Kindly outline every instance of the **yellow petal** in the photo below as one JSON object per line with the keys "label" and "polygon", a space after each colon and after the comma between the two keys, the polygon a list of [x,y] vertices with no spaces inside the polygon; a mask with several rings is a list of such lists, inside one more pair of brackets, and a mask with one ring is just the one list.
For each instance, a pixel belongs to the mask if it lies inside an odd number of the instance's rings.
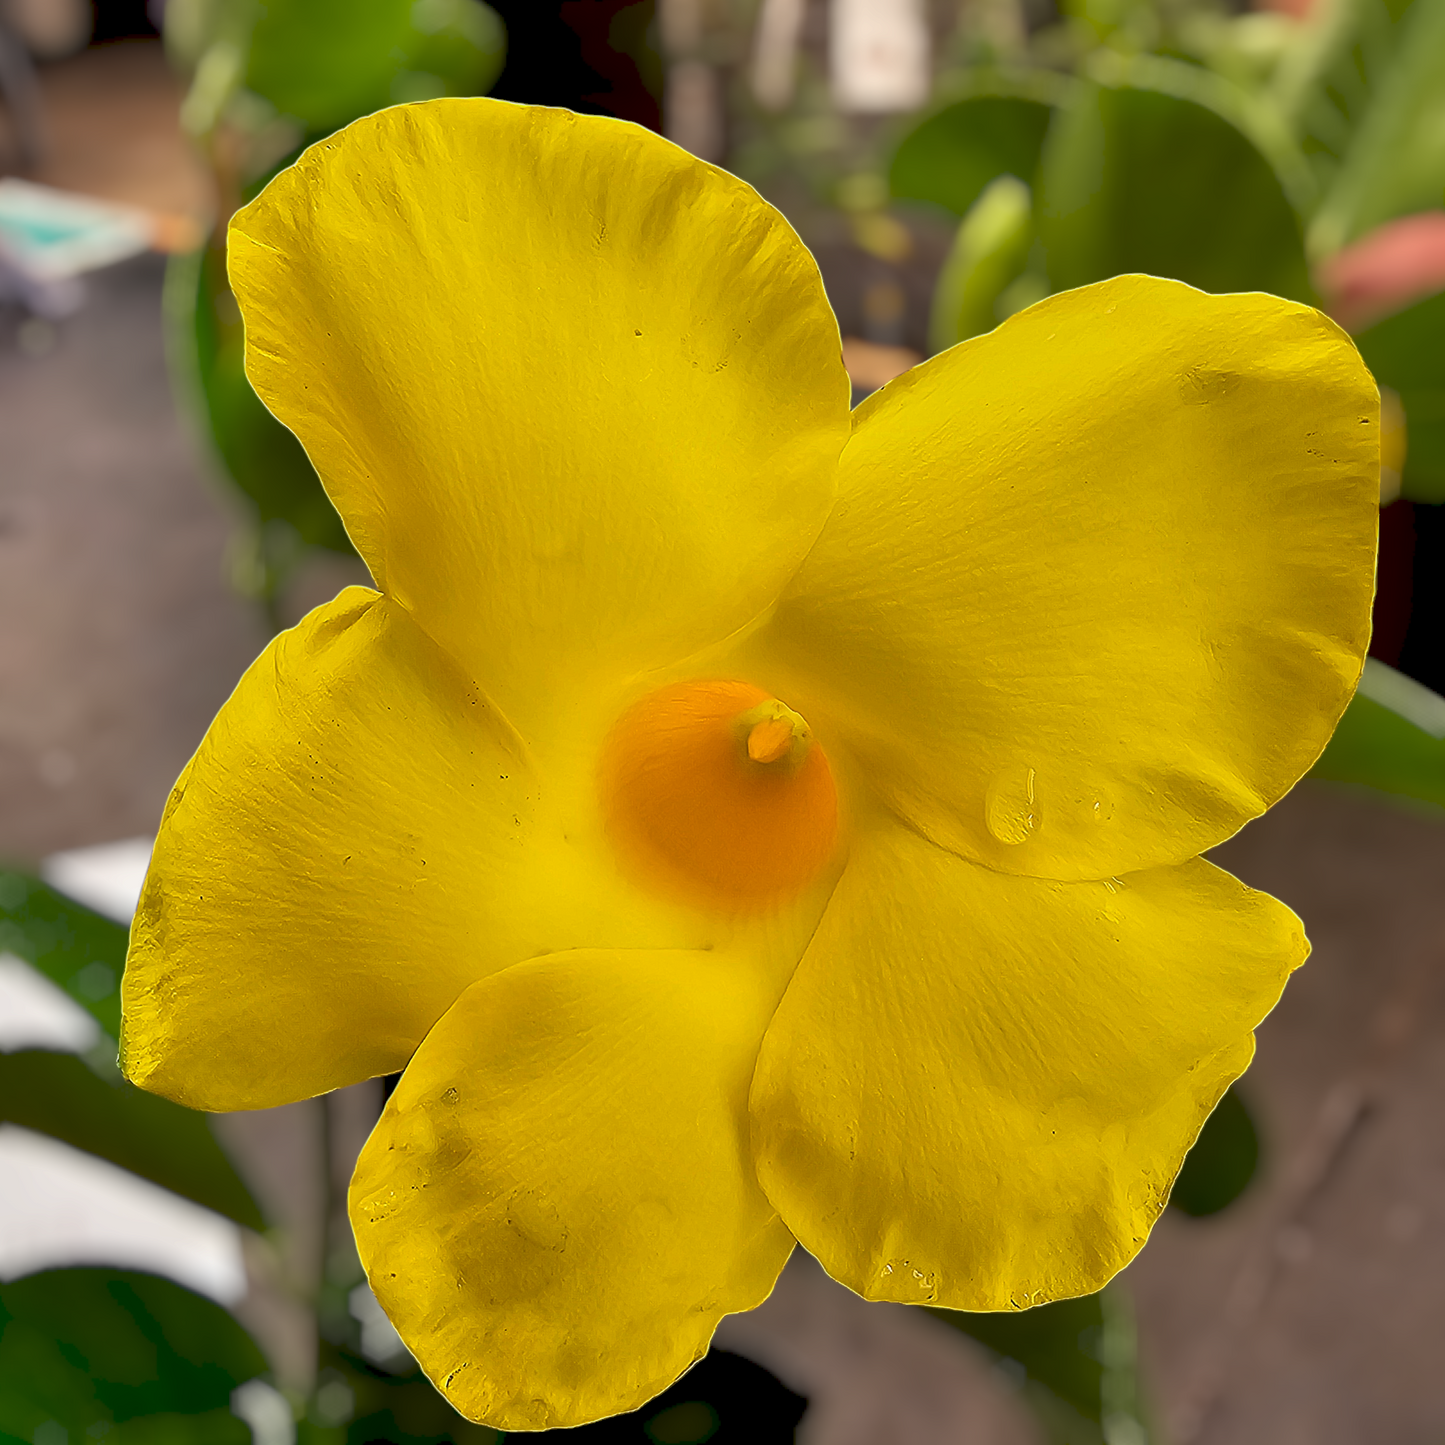
{"label": "yellow petal", "polygon": [[1282,795],[1319,755],[1357,680],[1368,638],[1377,512],[1379,417],[1377,391],[1348,337],[1317,311],[1262,295],[1208,296],[1175,282],[1131,275],[1053,297],[922,365],[862,404],[842,465],[838,506],[760,643],[756,680],[844,733],[892,805],[935,840],[989,866],[1037,876],[1081,879],[1185,860],[1228,836]]}
{"label": "yellow petal", "polygon": [[264,401],[301,438],[376,580],[476,677],[532,744],[544,738],[564,695],[599,679],[670,662],[733,631],[768,606],[812,542],[831,504],[837,459],[848,434],[848,389],[836,326],[813,261],[784,219],[744,184],[633,124],[480,98],[400,107],[369,116],[313,147],[231,222],[229,271],[246,320],[248,373]]}
{"label": "yellow petal", "polygon": [[[567,791],[542,780],[487,700],[399,606],[356,587],[277,638],[244,677],[177,785],[166,811],[134,927],[122,992],[124,1069],[136,1083],[197,1108],[264,1108],[401,1068],[428,1030],[466,987],[495,970],[544,952],[593,944],[623,947],[715,946],[723,941],[704,920],[652,902],[615,874],[596,823]],[[789,935],[772,942],[780,958],[801,951]]]}
{"label": "yellow petal", "polygon": [[377,1297],[427,1374],[460,1413],[508,1431],[573,1425],[639,1407],[704,1353],[721,1315],[750,1308],[767,1296],[794,1243],[759,1188],[747,1152],[747,1091],[760,1039],[782,984],[726,954],[586,951],[529,961],[475,985],[440,1021],[410,1064],[358,1163],[349,1201],[359,1251]]}
{"label": "yellow petal", "polygon": [[765,1038],[751,1098],[758,1177],[786,1223],[832,1275],[866,1297],[974,1310],[1016,1309],[1098,1289],[1139,1250],[1206,1115],[1253,1055],[1252,1032],[1308,949],[1301,926],[1289,909],[1201,860],[1102,882],[1055,882],[1003,874],[968,863],[886,822],[863,837]]}

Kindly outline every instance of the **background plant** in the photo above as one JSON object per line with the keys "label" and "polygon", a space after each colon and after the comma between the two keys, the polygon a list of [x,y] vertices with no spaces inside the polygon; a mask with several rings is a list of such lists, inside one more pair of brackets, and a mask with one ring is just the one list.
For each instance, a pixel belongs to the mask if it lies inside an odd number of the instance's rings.
{"label": "background plant", "polygon": [[241,318],[225,278],[225,230],[231,214],[306,146],[364,114],[393,103],[486,92],[502,68],[506,38],[497,14],[479,0],[169,0],[165,31],[168,54],[191,81],[181,119],[208,162],[215,184],[218,216],[204,248],[174,261],[165,292],[173,363],[180,387],[213,447],[218,470],[241,498],[246,523],[232,569],[237,586],[260,601],[276,626],[279,593],[308,547],[352,557],[355,553],[307,457],[295,437],[265,410],[244,376]]}

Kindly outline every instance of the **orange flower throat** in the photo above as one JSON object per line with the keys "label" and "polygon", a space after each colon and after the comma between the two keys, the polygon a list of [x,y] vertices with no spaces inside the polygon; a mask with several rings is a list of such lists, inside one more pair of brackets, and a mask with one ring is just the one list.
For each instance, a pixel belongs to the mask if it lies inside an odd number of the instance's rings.
{"label": "orange flower throat", "polygon": [[828,760],[801,716],[751,684],[737,681],[696,681],[662,688],[624,712],[603,747],[601,773],[602,800],[609,830],[632,868],[661,886],[699,902],[746,908],[786,900],[817,877],[833,853],[839,827],[836,789]]}

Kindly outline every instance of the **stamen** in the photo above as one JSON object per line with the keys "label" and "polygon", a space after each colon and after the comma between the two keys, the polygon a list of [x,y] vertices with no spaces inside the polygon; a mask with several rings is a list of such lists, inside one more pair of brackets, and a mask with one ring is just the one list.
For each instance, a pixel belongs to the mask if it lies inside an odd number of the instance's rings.
{"label": "stamen", "polygon": [[793,730],[789,722],[781,718],[770,718],[753,726],[747,737],[747,754],[756,763],[769,764],[776,762],[788,753],[793,744]]}

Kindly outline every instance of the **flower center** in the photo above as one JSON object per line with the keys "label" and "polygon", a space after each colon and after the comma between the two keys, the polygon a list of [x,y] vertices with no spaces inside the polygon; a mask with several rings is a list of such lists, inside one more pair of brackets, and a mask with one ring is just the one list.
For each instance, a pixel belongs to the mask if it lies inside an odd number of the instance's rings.
{"label": "flower center", "polygon": [[709,680],[664,687],[641,700],[621,716],[602,749],[601,791],[609,831],[631,864],[662,887],[706,903],[745,907],[777,902],[799,892],[820,873],[833,852],[839,823],[836,791],[828,760],[801,716],[749,683]]}

